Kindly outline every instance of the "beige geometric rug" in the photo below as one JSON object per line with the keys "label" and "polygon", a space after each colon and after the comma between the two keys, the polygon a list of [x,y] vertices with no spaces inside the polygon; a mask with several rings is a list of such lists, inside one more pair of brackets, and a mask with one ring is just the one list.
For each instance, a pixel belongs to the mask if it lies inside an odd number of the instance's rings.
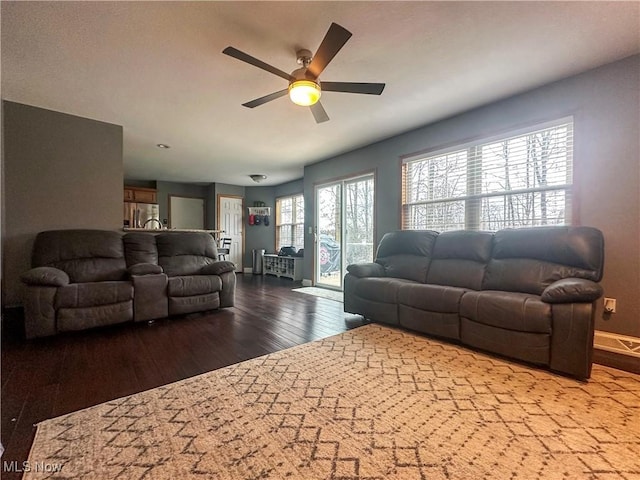
{"label": "beige geometric rug", "polygon": [[62,467],[58,473],[27,473],[24,478],[141,479],[297,479],[383,480],[444,479],[640,479],[640,376],[595,365],[591,380],[586,384],[380,325],[367,325],[345,333],[248,361],[40,423],[29,461]]}

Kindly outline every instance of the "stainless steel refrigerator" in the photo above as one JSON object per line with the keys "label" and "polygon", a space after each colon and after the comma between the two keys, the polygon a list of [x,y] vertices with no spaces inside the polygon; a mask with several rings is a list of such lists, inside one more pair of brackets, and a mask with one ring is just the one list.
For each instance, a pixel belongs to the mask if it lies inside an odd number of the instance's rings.
{"label": "stainless steel refrigerator", "polygon": [[159,208],[158,204],[124,202],[124,227],[135,228],[141,228],[156,229],[163,228],[159,218]]}

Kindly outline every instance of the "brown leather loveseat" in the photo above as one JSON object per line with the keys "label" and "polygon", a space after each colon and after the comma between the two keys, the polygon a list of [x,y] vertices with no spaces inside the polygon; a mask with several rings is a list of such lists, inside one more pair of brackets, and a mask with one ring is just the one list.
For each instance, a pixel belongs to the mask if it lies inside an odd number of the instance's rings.
{"label": "brown leather loveseat", "polygon": [[582,379],[590,377],[592,360],[595,302],[603,294],[599,282],[603,273],[604,243],[602,234],[598,229],[587,227],[538,227],[522,229],[506,229],[495,233],[464,231],[439,233],[431,231],[399,231],[388,233],[381,240],[374,263],[348,265],[344,286],[344,308],[346,312],[360,314],[373,321],[399,326],[451,340],[487,351],[547,367],[555,371]]}
{"label": "brown leather loveseat", "polygon": [[77,330],[130,321],[144,321],[175,315],[233,306],[235,291],[235,267],[232,262],[218,261],[217,249],[213,237],[205,232],[127,233],[99,230],[59,230],[42,232],[35,239],[32,256],[32,269],[22,275],[24,290],[25,329],[27,338],[47,336],[64,331]]}

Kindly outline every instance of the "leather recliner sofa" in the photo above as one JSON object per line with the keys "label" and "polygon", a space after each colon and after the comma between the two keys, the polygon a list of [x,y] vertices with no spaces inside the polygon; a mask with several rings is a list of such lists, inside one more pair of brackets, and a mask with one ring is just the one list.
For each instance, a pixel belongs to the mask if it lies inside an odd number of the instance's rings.
{"label": "leather recliner sofa", "polygon": [[127,233],[99,230],[58,230],[39,233],[35,240],[32,255],[32,269],[22,275],[24,291],[25,333],[28,338],[47,336],[62,332],[131,321],[145,321],[174,315],[205,311],[234,305],[235,291],[235,265],[231,262],[218,260],[216,244],[212,236],[205,232]]}
{"label": "leather recliner sofa", "polygon": [[594,329],[595,301],[602,296],[602,289],[598,283],[602,279],[604,256],[604,241],[601,231],[590,227],[538,227],[534,228],[500,230],[496,233],[465,231],[439,233],[431,231],[398,231],[385,234],[380,242],[374,263],[353,264],[348,266],[344,284],[344,311],[362,315],[373,321],[398,326],[447,339],[483,350],[546,367],[554,371],[582,379],[588,379],[591,371]]}

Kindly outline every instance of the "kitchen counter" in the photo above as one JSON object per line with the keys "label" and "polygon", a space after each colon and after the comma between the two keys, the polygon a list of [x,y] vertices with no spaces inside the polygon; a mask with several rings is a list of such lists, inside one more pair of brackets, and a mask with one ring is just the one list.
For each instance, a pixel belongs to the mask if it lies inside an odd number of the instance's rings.
{"label": "kitchen counter", "polygon": [[174,233],[189,232],[202,232],[211,234],[218,241],[220,233],[224,233],[224,230],[217,230],[195,229],[179,229],[175,228],[171,229],[156,229],[127,227],[123,227],[123,231],[128,232],[136,232],[159,233],[169,233],[176,232]]}

